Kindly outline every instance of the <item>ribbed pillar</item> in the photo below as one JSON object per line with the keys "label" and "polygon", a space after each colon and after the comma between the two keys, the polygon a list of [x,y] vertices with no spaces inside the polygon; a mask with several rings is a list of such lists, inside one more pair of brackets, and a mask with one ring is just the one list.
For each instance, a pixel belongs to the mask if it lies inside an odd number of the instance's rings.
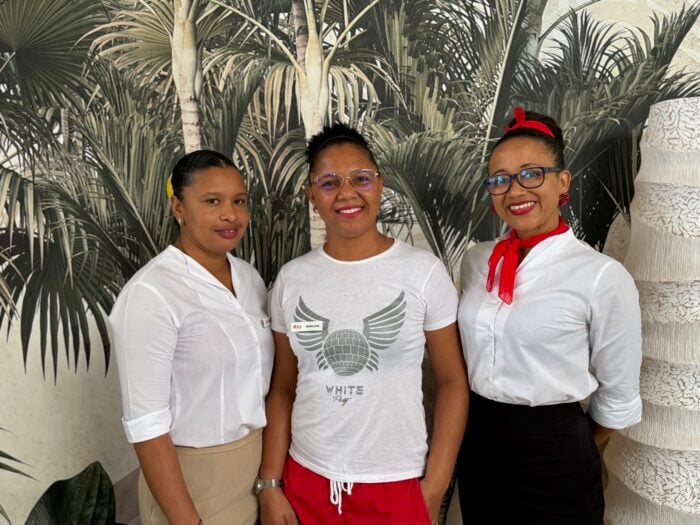
{"label": "ribbed pillar", "polygon": [[631,208],[631,238],[624,264],[634,277],[640,294],[644,355],[641,377],[641,394],[643,401],[643,422],[614,436],[604,454],[609,474],[606,519],[610,524],[641,525],[700,525],[700,97],[659,102],[651,108],[648,124],[641,142],[642,165],[635,183],[635,195]]}

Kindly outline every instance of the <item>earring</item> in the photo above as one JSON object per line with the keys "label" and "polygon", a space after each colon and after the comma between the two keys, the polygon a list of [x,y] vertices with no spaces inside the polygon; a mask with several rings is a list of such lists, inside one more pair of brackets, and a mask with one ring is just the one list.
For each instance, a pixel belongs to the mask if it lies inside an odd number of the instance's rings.
{"label": "earring", "polygon": [[568,192],[562,193],[559,197],[558,203],[560,207],[565,206],[570,202],[570,197]]}
{"label": "earring", "polygon": [[496,214],[496,210],[494,205],[492,205],[494,204],[490,205],[489,210],[490,208],[491,213]]}
{"label": "earring", "polygon": [[318,213],[318,208],[315,206],[312,207],[314,213]]}
{"label": "earring", "polygon": [[182,227],[184,224],[184,219],[181,217],[176,219],[180,227]]}

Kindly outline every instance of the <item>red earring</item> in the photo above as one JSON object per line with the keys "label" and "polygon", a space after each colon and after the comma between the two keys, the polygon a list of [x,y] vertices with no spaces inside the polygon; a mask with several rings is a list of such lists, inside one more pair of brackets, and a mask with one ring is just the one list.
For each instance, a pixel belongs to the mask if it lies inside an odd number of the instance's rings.
{"label": "red earring", "polygon": [[562,193],[559,197],[558,203],[560,207],[562,206],[566,206],[570,201],[570,197],[568,192]]}
{"label": "red earring", "polygon": [[496,214],[496,210],[494,205],[492,205],[494,204],[490,205],[490,211],[495,214]]}

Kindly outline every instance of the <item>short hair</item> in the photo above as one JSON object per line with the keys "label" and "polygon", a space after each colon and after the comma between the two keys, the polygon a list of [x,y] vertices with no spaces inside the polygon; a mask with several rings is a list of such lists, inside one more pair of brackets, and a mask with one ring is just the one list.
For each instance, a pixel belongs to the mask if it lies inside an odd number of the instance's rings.
{"label": "short hair", "polygon": [[318,157],[323,150],[332,145],[346,143],[354,144],[365,150],[372,162],[376,165],[376,161],[367,141],[357,130],[347,125],[340,123],[335,123],[330,126],[325,126],[321,132],[313,136],[309,142],[306,151],[309,168],[309,172],[311,172]]}
{"label": "short hair", "polygon": [[171,182],[174,195],[182,200],[182,190],[191,185],[197,173],[202,170],[213,167],[227,167],[237,169],[234,163],[227,157],[215,151],[209,150],[198,150],[190,153],[181,158],[176,164],[173,169],[171,177]]}
{"label": "short hair", "polygon": [[[530,120],[542,123],[551,131],[554,136],[550,136],[542,131],[536,129],[525,127],[517,127],[506,132],[491,149],[491,155],[499,145],[513,138],[520,137],[527,137],[535,139],[545,144],[552,154],[558,167],[565,168],[565,162],[564,153],[565,145],[562,130],[554,119],[546,115],[530,111],[525,111],[525,120]],[[511,119],[506,128],[510,128],[516,124],[516,118]]]}

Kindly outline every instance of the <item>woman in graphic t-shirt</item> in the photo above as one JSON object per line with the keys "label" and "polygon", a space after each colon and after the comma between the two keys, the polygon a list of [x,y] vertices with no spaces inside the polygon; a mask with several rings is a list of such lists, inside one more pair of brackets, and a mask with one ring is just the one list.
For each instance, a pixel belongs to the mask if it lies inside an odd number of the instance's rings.
{"label": "woman in graphic t-shirt", "polygon": [[[442,497],[449,484],[466,419],[468,389],[456,323],[457,293],[445,268],[435,256],[380,234],[376,226],[383,184],[373,156],[362,136],[344,125],[334,125],[312,139],[308,148],[310,179],[306,194],[326,224],[327,238],[325,245],[283,266],[271,297],[272,326],[276,345],[275,369],[267,402],[268,424],[264,433],[263,460],[258,481],[263,525],[294,524],[422,525],[435,522]],[[436,383],[435,423],[431,446],[428,452],[421,386],[421,365],[426,344]]]}
{"label": "woman in graphic t-shirt", "polygon": [[[488,516],[490,522],[547,525],[602,524],[604,507],[600,460],[596,445],[606,441],[613,429],[622,429],[640,421],[639,375],[641,360],[641,334],[638,296],[633,280],[620,264],[577,240],[558,212],[567,202],[571,173],[566,169],[562,131],[551,118],[517,109],[507,131],[491,152],[485,181],[495,211],[512,229],[501,241],[478,244],[466,253],[461,269],[462,293],[459,311],[459,326],[468,367],[471,389],[470,420],[460,454],[458,477],[461,506],[467,518],[471,514]],[[578,402],[590,396],[590,407],[587,418]]]}

